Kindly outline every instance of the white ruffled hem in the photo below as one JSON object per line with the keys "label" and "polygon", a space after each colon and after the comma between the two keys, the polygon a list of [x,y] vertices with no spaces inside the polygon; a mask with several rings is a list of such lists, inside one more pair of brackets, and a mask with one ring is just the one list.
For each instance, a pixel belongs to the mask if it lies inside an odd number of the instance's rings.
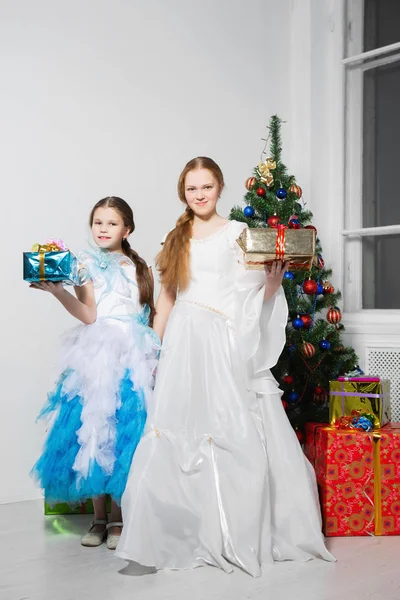
{"label": "white ruffled hem", "polygon": [[132,384],[132,389],[143,392],[146,406],[151,402],[152,391],[159,347],[150,329],[138,323],[133,319],[121,321],[114,318],[103,318],[88,326],[78,326],[64,335],[61,354],[62,358],[61,370],[65,376],[62,385],[62,393],[69,400],[79,396],[83,405],[81,417],[82,425],[78,432],[78,441],[81,447],[77,455],[73,468],[86,479],[90,464],[94,459],[107,475],[112,473],[115,460],[114,450],[116,435],[115,413],[121,406],[120,388],[122,380],[128,373]]}

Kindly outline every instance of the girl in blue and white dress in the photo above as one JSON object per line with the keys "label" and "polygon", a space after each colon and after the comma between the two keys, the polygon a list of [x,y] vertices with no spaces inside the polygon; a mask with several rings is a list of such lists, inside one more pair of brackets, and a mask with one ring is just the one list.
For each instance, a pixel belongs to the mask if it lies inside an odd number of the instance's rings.
{"label": "girl in blue and white dress", "polygon": [[[142,433],[146,419],[146,408],[150,400],[160,341],[150,327],[154,316],[153,277],[145,262],[130,246],[127,238],[135,229],[132,210],[124,200],[116,197],[107,197],[96,204],[90,215],[90,224],[96,246],[79,255],[81,286],[75,288],[76,298],[61,285],[48,282],[34,283],[31,287],[50,292],[67,310],[82,323],[64,336],[61,375],[39,417],[50,417],[52,424],[41,456],[33,468],[32,474],[44,490],[48,502],[53,504],[59,502],[78,503],[89,497],[93,498],[95,515],[90,530],[82,539],[82,546],[98,546],[107,538],[107,547],[115,549],[121,532],[122,522],[120,505],[133,455]],[[111,517],[108,523],[105,497],[107,493],[112,499]]]}

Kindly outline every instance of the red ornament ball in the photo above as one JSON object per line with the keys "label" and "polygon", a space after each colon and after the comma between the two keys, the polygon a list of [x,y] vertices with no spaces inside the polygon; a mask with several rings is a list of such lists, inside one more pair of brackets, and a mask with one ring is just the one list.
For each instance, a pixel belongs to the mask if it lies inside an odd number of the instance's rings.
{"label": "red ornament ball", "polygon": [[245,185],[246,189],[250,191],[255,187],[257,183],[257,179],[254,177],[250,177],[246,180]]}
{"label": "red ornament ball", "polygon": [[292,229],[300,229],[301,227],[301,225],[297,219],[293,219],[289,220],[289,227]]}
{"label": "red ornament ball", "polygon": [[342,318],[341,311],[337,308],[332,308],[332,307],[328,310],[327,315],[327,321],[332,324],[336,324],[340,322]]}
{"label": "red ornament ball", "polygon": [[287,410],[288,406],[288,404],[286,400],[282,400],[282,404],[284,408],[285,412]]}
{"label": "red ornament ball", "polygon": [[257,195],[260,197],[265,197],[266,195],[266,191],[263,187],[259,187],[256,191]]}
{"label": "red ornament ball", "polygon": [[335,291],[333,286],[327,281],[326,280],[323,284],[324,294],[333,294],[334,292]]}
{"label": "red ornament ball", "polygon": [[314,392],[317,396],[320,396],[324,394],[324,389],[323,387],[318,385],[318,386],[315,387]]}
{"label": "red ornament ball", "polygon": [[303,342],[301,350],[304,357],[305,356],[306,358],[310,358],[314,356],[315,352],[315,347],[309,342]]}
{"label": "red ornament ball", "polygon": [[294,184],[289,187],[289,192],[293,193],[300,199],[302,196],[302,191],[301,187],[296,184]]}
{"label": "red ornament ball", "polygon": [[323,391],[319,394],[315,393],[313,395],[313,400],[314,404],[319,405],[323,405],[325,404],[327,400],[327,396],[325,391],[323,388],[319,388]]}
{"label": "red ornament ball", "polygon": [[305,436],[303,431],[299,430],[296,430],[295,432],[299,442],[301,445],[303,444],[305,440]]}
{"label": "red ornament ball", "polygon": [[301,315],[300,317],[304,324],[304,328],[308,330],[311,326],[313,322],[312,316],[307,314],[305,315]]}
{"label": "red ornament ball", "polygon": [[267,219],[267,225],[272,228],[275,228],[279,223],[279,218],[277,215],[273,215]]}
{"label": "red ornament ball", "polygon": [[292,375],[285,375],[283,378],[283,383],[287,385],[292,385],[294,380]]}
{"label": "red ornament ball", "polygon": [[308,295],[312,295],[316,293],[318,289],[318,283],[315,281],[311,279],[305,281],[302,287],[303,291]]}
{"label": "red ornament ball", "polygon": [[315,231],[315,235],[317,235],[317,230],[315,226],[311,225],[307,225],[306,227],[305,225],[305,229],[310,229]]}

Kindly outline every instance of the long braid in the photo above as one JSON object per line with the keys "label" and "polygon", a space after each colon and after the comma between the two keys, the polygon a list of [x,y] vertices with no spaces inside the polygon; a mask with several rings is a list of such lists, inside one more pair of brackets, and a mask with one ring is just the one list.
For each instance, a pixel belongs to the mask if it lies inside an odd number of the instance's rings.
{"label": "long braid", "polygon": [[122,248],[124,252],[132,261],[135,265],[136,269],[136,275],[139,291],[139,301],[141,305],[147,304],[150,309],[149,325],[152,326],[155,314],[154,295],[154,282],[149,270],[148,266],[144,259],[140,257],[138,253],[132,249],[127,239],[122,240]]}
{"label": "long braid", "polygon": [[176,222],[176,227],[168,234],[163,247],[156,258],[156,264],[159,270],[162,284],[168,288],[176,292],[178,288],[182,291],[188,287],[190,280],[190,243],[192,226],[194,217],[194,213],[189,207],[185,211]]}

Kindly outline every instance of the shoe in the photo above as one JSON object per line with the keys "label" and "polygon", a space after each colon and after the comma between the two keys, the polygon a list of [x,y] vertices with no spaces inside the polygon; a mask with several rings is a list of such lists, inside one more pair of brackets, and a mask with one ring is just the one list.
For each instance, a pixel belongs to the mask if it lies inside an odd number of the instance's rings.
{"label": "shoe", "polygon": [[[98,546],[102,544],[107,534],[107,526],[108,520],[103,520],[97,519],[92,522],[88,532],[82,537],[81,541],[81,545],[88,547],[94,547]],[[104,530],[100,531],[92,531],[94,527],[99,525],[105,525]]]}
{"label": "shoe", "polygon": [[[120,535],[112,534],[108,534],[106,544],[107,544],[107,548],[111,550],[115,550],[116,549],[120,539]],[[107,531],[108,530],[113,527],[120,527],[122,530],[123,524],[124,523],[120,522],[109,522],[106,527]]]}

